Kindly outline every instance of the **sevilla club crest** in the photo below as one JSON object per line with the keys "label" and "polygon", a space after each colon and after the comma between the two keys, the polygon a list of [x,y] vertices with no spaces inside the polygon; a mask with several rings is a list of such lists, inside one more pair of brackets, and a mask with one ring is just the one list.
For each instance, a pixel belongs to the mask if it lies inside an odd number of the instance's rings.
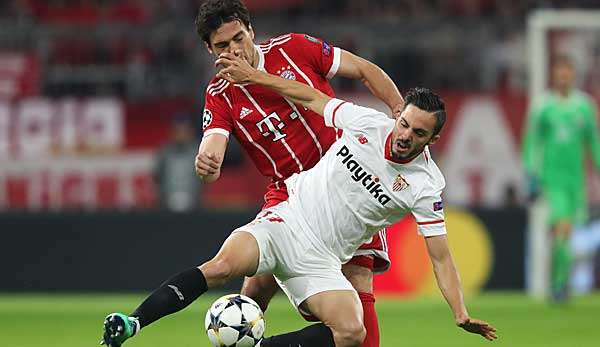
{"label": "sevilla club crest", "polygon": [[397,192],[406,189],[409,185],[407,181],[399,174],[395,179],[393,185],[393,191]]}

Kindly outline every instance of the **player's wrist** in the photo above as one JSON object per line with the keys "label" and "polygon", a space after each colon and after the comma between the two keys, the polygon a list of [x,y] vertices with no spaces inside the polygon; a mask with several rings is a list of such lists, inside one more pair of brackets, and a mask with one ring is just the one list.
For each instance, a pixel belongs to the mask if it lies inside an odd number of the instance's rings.
{"label": "player's wrist", "polygon": [[216,181],[220,176],[220,170],[213,174],[202,175],[200,174],[197,175],[202,183],[212,183]]}
{"label": "player's wrist", "polygon": [[470,318],[469,317],[467,313],[460,313],[462,314],[455,315],[455,322],[457,326],[461,327],[467,323],[468,323]]}
{"label": "player's wrist", "polygon": [[263,72],[256,69],[252,69],[248,74],[248,82],[250,83],[261,84],[262,80],[262,79],[266,73]]}

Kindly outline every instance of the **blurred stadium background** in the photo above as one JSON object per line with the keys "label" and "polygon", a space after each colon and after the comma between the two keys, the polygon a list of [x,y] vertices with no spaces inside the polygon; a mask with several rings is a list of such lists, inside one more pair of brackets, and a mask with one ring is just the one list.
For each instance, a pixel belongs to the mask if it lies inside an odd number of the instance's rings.
{"label": "blurred stadium background", "polygon": [[[90,346],[98,340],[103,316],[114,309],[131,309],[145,293],[173,272],[211,257],[232,228],[250,220],[261,205],[266,183],[236,143],[230,144],[221,180],[202,187],[194,178],[193,161],[201,133],[204,88],[214,73],[212,62],[192,23],[201,0],[5,0],[0,2],[0,287],[0,340],[7,346]],[[308,33],[378,63],[395,81],[402,92],[412,86],[427,86],[443,94],[450,118],[433,153],[447,179],[446,201],[450,240],[473,312],[499,325],[502,346],[598,346],[600,337],[593,323],[600,311],[600,297],[589,293],[600,287],[599,225],[592,219],[578,239],[583,267],[576,269],[572,288],[582,296],[565,307],[555,308],[526,295],[539,296],[537,258],[528,229],[529,212],[520,154],[522,133],[535,80],[543,88],[553,55],[568,54],[577,63],[579,86],[600,102],[600,16],[587,18],[600,8],[599,1],[435,0],[331,0],[246,0],[258,41],[287,32]],[[382,326],[382,346],[469,346],[483,343],[456,330],[436,288],[423,242],[416,234],[414,221],[406,218],[388,234],[393,268],[375,279]],[[201,328],[207,298],[145,337],[131,342],[131,346],[209,346]],[[270,334],[304,324],[281,297],[266,316]],[[359,82],[338,78],[331,81],[339,97],[385,110]],[[592,217],[600,216],[600,179],[590,170],[588,189]],[[552,19],[544,31],[539,30],[541,10]],[[564,16],[553,17],[552,10],[580,10]],[[184,149],[169,147],[174,140],[186,144]],[[224,291],[239,291],[237,282]],[[562,17],[576,24],[561,26]]]}

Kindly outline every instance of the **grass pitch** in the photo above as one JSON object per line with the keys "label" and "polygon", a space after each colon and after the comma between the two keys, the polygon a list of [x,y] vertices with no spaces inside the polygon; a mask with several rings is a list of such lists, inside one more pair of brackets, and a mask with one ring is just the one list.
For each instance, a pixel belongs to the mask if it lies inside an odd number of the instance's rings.
{"label": "grass pitch", "polygon": [[[442,298],[421,299],[408,301],[378,298],[377,305],[381,327],[382,347],[479,346],[536,347],[585,347],[600,346],[600,294],[577,298],[566,305],[557,307],[533,301],[520,294],[493,293],[467,299],[472,316],[490,321],[498,328],[500,338],[494,342],[489,342],[480,337],[468,334],[455,327],[449,310]],[[145,295],[35,295],[5,294],[0,296],[0,345],[10,347],[85,347],[98,345],[104,316],[113,311],[131,312]],[[205,296],[180,313],[167,317],[144,330],[141,334],[126,343],[126,347],[210,347],[203,329],[204,313],[216,296]],[[272,303],[266,315],[267,335],[299,329],[307,324],[295,313],[284,297],[279,296]]]}

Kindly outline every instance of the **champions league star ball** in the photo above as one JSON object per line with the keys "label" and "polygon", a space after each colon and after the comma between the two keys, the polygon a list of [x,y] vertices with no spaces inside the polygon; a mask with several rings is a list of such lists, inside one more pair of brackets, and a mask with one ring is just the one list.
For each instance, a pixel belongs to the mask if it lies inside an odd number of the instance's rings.
{"label": "champions league star ball", "polygon": [[254,347],[262,339],[265,329],[265,323],[262,311],[256,302],[248,297],[238,294],[230,294],[217,299],[212,305],[206,314],[205,321],[205,328],[209,339],[213,346],[218,347]]}

